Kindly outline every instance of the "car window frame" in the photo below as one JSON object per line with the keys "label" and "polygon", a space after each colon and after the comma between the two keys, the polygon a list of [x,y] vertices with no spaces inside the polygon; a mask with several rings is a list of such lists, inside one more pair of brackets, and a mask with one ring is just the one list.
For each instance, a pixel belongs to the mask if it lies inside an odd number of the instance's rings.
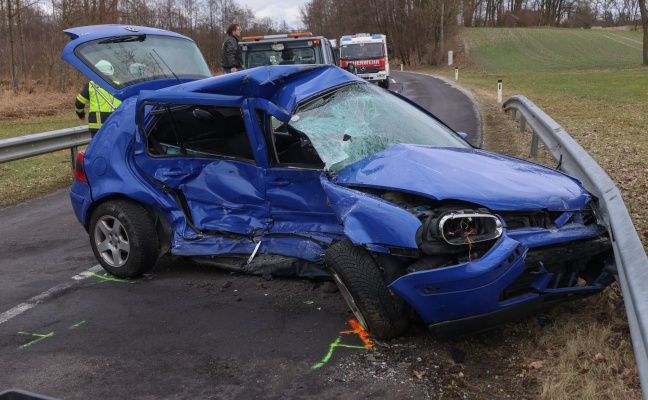
{"label": "car window frame", "polygon": [[[137,101],[136,110],[136,122],[138,134],[138,141],[149,157],[162,158],[170,157],[203,158],[209,158],[235,160],[259,165],[259,161],[255,153],[253,143],[250,136],[251,132],[248,120],[246,122],[245,111],[247,108],[247,99],[242,96],[235,96],[219,95],[204,93],[142,91]],[[149,132],[155,120],[155,115],[151,115],[151,106],[168,105],[172,104],[180,107],[207,106],[233,108],[238,108],[245,127],[246,136],[251,148],[252,152],[251,158],[240,156],[217,153],[185,154],[172,154],[160,155],[150,154],[149,148]]]}

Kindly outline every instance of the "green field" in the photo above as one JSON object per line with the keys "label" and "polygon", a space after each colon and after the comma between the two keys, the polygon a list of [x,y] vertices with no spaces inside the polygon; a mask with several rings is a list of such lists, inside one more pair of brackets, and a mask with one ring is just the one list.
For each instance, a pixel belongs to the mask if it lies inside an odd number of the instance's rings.
{"label": "green field", "polygon": [[642,59],[642,32],[611,31],[555,28],[535,28],[531,29],[519,28],[474,28],[462,30],[462,36],[473,60],[486,70],[504,74],[522,74],[538,72],[592,69],[624,67],[640,66]]}

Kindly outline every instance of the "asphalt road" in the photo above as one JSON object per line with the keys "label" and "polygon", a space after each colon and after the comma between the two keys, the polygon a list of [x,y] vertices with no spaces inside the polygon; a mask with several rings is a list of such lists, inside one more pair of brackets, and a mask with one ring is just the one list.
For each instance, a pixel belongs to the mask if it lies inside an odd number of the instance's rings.
{"label": "asphalt road", "polygon": [[455,86],[453,82],[442,79],[431,78],[424,74],[397,72],[391,71],[393,81],[389,89],[396,91],[419,104],[438,117],[455,131],[468,133],[469,143],[480,148],[482,141],[481,127],[478,110],[470,98]]}
{"label": "asphalt road", "polygon": [[[87,234],[75,219],[65,190],[0,211],[0,273],[0,391],[15,388],[63,399],[274,398],[336,399],[341,397],[404,398],[423,398],[423,388],[404,386],[400,381],[342,380],[338,372],[348,355],[364,350],[368,344],[355,329],[351,315],[339,293],[330,293],[328,283],[296,279],[266,281],[256,276],[242,276],[195,265],[187,260],[163,258],[147,276],[134,281],[115,280],[99,269],[90,248]],[[455,129],[468,133],[473,145],[481,142],[480,124],[470,99],[444,81],[420,75],[396,72],[390,87],[427,108]]]}

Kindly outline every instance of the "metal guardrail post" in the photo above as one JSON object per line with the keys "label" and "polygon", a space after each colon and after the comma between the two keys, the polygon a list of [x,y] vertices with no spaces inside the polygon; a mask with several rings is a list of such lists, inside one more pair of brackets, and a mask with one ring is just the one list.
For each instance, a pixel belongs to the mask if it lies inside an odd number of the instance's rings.
{"label": "metal guardrail post", "polygon": [[539,140],[538,136],[535,131],[533,131],[531,141],[530,156],[533,157],[537,157],[538,154]]}
{"label": "metal guardrail post", "polygon": [[78,153],[78,147],[75,146],[75,147],[70,148],[70,152],[72,169],[75,170],[76,168],[76,161]]}
{"label": "metal guardrail post", "polygon": [[554,160],[559,163],[559,169],[581,180],[585,188],[599,199],[599,218],[608,229],[613,246],[616,265],[618,270],[618,280],[622,290],[629,324],[634,352],[637,363],[644,396],[648,396],[648,258],[623,201],[620,192],[612,180],[587,152],[557,123],[523,96],[512,96],[503,105],[504,111],[517,110],[544,144]]}

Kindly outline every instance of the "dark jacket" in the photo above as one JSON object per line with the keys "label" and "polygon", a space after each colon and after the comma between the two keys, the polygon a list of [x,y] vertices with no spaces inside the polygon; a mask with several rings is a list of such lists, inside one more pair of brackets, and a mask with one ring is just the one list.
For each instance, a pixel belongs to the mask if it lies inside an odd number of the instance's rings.
{"label": "dark jacket", "polygon": [[236,36],[228,35],[223,44],[221,58],[221,66],[224,68],[234,68],[240,69],[243,65],[241,48],[237,45],[239,40]]}

